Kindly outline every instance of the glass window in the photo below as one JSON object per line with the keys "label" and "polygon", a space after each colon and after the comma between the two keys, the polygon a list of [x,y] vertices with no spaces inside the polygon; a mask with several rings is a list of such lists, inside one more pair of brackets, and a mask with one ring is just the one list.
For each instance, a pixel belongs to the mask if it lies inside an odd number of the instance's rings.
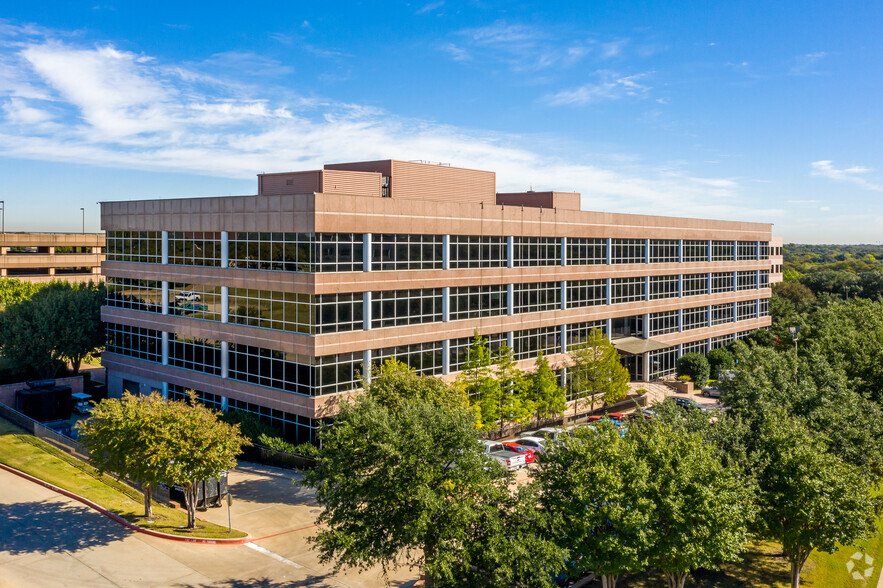
{"label": "glass window", "polygon": [[607,258],[607,243],[606,239],[594,238],[568,238],[566,247],[567,255],[567,263],[570,265],[581,265],[606,264]]}
{"label": "glass window", "polygon": [[688,274],[683,276],[683,296],[705,295],[709,294],[708,275],[706,274]]}
{"label": "glass window", "polygon": [[485,236],[451,235],[449,243],[449,264],[451,269],[491,267],[507,267],[507,245],[506,238],[501,236]]}
{"label": "glass window", "polygon": [[516,360],[527,359],[536,357],[541,350],[546,355],[559,353],[561,348],[560,333],[560,327],[556,326],[551,326],[534,329],[522,330],[514,332],[514,344],[513,355]]}
{"label": "glass window", "polygon": [[599,305],[603,305],[607,303],[606,279],[596,279],[594,280],[580,280],[568,281],[566,286],[567,294],[567,303],[568,307],[583,307]]}
{"label": "glass window", "polygon": [[611,304],[640,301],[645,299],[645,279],[642,277],[635,277],[631,278],[615,278],[611,280]]}
{"label": "glass window", "polygon": [[143,360],[157,362],[162,362],[162,338],[161,331],[122,324],[106,323],[106,334],[107,338],[106,351]]}
{"label": "glass window", "polygon": [[716,325],[734,321],[733,320],[733,304],[729,303],[712,305],[711,310],[711,325]]}
{"label": "glass window", "polygon": [[[450,345],[450,371],[455,372],[463,370],[468,358],[468,352],[473,340],[472,336],[451,340]],[[497,352],[500,348],[507,340],[507,333],[503,332],[483,336],[492,354]]]}
{"label": "glass window", "polygon": [[719,272],[717,273],[713,273],[711,279],[712,289],[712,293],[729,292],[734,290],[733,277],[733,272]]}
{"label": "glass window", "polygon": [[757,259],[758,250],[756,241],[737,241],[737,260],[743,261],[744,260],[753,260]]}
{"label": "glass window", "polygon": [[388,358],[394,358],[398,361],[405,363],[423,375],[441,375],[443,368],[443,362],[442,341],[436,341],[419,344],[398,346],[376,350],[372,352],[372,362],[379,366]]}
{"label": "glass window", "polygon": [[544,282],[540,283],[531,283],[515,284],[514,289],[514,312],[519,313],[536,312],[560,309],[560,286],[559,282]]}
{"label": "glass window", "polygon": [[158,281],[142,280],[107,276],[106,281],[106,305],[110,307],[125,308],[142,311],[158,313],[162,313],[162,283]]}
{"label": "glass window", "polygon": [[221,263],[221,245],[219,232],[168,232],[169,247],[169,264],[195,266],[202,266],[219,267]]}
{"label": "glass window", "polygon": [[650,378],[652,380],[661,378],[665,376],[673,375],[676,373],[677,347],[675,347],[649,352]]}
{"label": "glass window", "polygon": [[169,365],[199,372],[215,375],[221,375],[221,343],[213,340],[186,337],[178,334],[170,333],[169,350]]}
{"label": "glass window", "polygon": [[162,233],[158,231],[107,231],[106,236],[106,260],[111,261],[146,263],[162,263]]}
{"label": "glass window", "polygon": [[221,321],[221,287],[187,283],[169,283],[169,297],[168,306],[170,314],[206,320]]}
{"label": "glass window", "polygon": [[559,238],[551,237],[528,237],[516,236],[513,241],[514,245],[514,267],[560,265],[561,260],[560,255],[561,247]]}
{"label": "glass window", "polygon": [[648,336],[651,337],[676,332],[678,331],[678,311],[668,311],[664,312],[650,313],[650,320]]}
{"label": "glass window", "polygon": [[236,268],[296,272],[350,272],[363,270],[363,235],[359,233],[286,233],[254,232],[232,232],[229,236],[229,265]]}
{"label": "glass window", "polygon": [[443,235],[376,234],[372,236],[372,270],[379,271],[442,269],[443,264],[443,257],[442,253]]}
{"label": "glass window", "polygon": [[650,244],[650,263],[679,262],[678,240],[671,240],[651,239]]}
{"label": "glass window", "polygon": [[740,291],[748,289],[755,289],[757,286],[757,271],[738,271],[736,277],[736,290]]}
{"label": "glass window", "polygon": [[646,243],[644,239],[611,239],[611,263],[615,264],[628,263],[646,263],[645,249]]}
{"label": "glass window", "polygon": [[682,329],[687,330],[699,328],[704,328],[709,326],[708,319],[708,308],[704,306],[685,309],[682,312],[683,316],[682,318],[683,324]]}
{"label": "glass window", "polygon": [[734,243],[731,241],[724,241],[716,240],[712,242],[712,261],[730,261],[734,260]]}
{"label": "glass window", "polygon": [[491,285],[489,286],[477,286],[455,287],[450,288],[449,315],[450,321],[503,315],[507,312],[506,285]]}
{"label": "glass window", "polygon": [[421,289],[372,292],[372,303],[371,322],[372,328],[379,328],[442,321],[442,288]]}
{"label": "glass window", "polygon": [[756,318],[757,314],[757,305],[755,300],[750,300],[748,301],[743,301],[737,302],[737,321],[746,320]]}
{"label": "glass window", "polygon": [[707,262],[709,259],[708,241],[696,240],[685,240],[683,243],[683,262]]}
{"label": "glass window", "polygon": [[669,298],[678,296],[678,275],[670,275],[666,276],[650,276],[650,299],[653,300]]}

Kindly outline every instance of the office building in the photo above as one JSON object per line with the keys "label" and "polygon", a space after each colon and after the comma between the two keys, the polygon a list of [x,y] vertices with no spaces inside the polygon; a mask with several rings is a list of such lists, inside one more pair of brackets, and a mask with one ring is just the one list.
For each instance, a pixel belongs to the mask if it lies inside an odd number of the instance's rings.
{"label": "office building", "polygon": [[72,282],[101,281],[101,264],[104,259],[105,234],[71,233],[17,233],[0,233],[0,278],[14,278],[29,282],[46,282],[57,280]]}
{"label": "office building", "polygon": [[107,232],[107,306],[102,310],[109,337],[104,359],[110,393],[160,391],[175,399],[192,387],[208,405],[257,412],[298,442],[312,440],[317,423],[334,414],[342,396],[357,388],[363,367],[393,356],[426,374],[453,379],[463,367],[469,342],[476,328],[493,346],[508,342],[522,368],[530,368],[541,349],[557,369],[565,365],[567,348],[594,328],[601,328],[617,345],[634,380],[649,380],[672,374],[677,356],[690,351],[704,352],[769,325],[770,282],[781,278],[771,270],[781,247],[771,234],[771,224],[580,211],[580,194],[564,192],[497,193],[494,172],[391,160],[329,165],[314,171],[259,175],[257,195],[102,203],[102,226]]}

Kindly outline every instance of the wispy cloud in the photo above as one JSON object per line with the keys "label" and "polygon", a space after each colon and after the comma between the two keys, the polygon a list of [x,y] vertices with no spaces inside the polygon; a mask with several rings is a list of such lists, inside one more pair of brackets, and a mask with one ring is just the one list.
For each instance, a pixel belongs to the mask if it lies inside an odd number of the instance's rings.
{"label": "wispy cloud", "polygon": [[[731,178],[697,177],[687,172],[641,166],[636,160],[598,164],[552,156],[529,137],[453,127],[422,120],[407,119],[363,105],[299,96],[282,87],[230,78],[217,63],[165,63],[151,56],[125,51],[109,44],[87,47],[50,38],[34,39],[14,47],[0,47],[0,61],[7,68],[2,79],[16,81],[0,87],[0,155],[119,168],[185,172],[234,178],[251,178],[257,171],[319,168],[324,162],[388,158],[425,159],[496,171],[501,190],[520,190],[530,187],[582,191],[585,208],[639,213],[653,210],[663,214],[766,220],[782,211],[746,208],[739,182]],[[645,92],[637,76],[609,76],[616,89],[598,95]],[[224,59],[247,59],[261,64],[260,55],[225,55]],[[529,35],[514,29],[509,36]]]}
{"label": "wispy cloud", "polygon": [[436,1],[438,2],[433,2],[426,4],[419,9],[414,13],[418,15],[434,11],[444,6],[445,2],[443,1]]}
{"label": "wispy cloud", "polygon": [[630,75],[622,75],[609,71],[600,71],[596,73],[597,80],[572,89],[566,89],[545,97],[545,101],[554,106],[569,105],[582,105],[631,97],[643,96],[652,88],[644,84],[643,80],[655,72],[648,72]]}
{"label": "wispy cloud", "polygon": [[821,50],[820,52],[811,53],[795,57],[789,71],[790,75],[798,76],[809,75],[813,75],[819,73],[814,67],[829,54]]}
{"label": "wispy cloud", "polygon": [[835,181],[849,183],[871,191],[883,191],[883,185],[868,180],[865,176],[874,170],[861,166],[855,166],[839,169],[834,166],[832,160],[821,160],[811,163],[811,175],[815,176],[824,177]]}

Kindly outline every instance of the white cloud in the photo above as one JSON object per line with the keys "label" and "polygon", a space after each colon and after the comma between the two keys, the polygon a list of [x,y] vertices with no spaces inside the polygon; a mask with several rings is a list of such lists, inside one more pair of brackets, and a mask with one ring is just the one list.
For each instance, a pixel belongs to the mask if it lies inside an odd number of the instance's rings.
{"label": "white cloud", "polygon": [[823,177],[840,182],[850,183],[865,189],[875,191],[883,191],[883,185],[872,182],[863,177],[874,170],[861,166],[856,166],[840,169],[834,167],[832,160],[821,160],[811,163],[812,168],[811,175]]}
{"label": "white cloud", "polygon": [[434,11],[444,6],[445,2],[443,1],[438,1],[436,2],[428,3],[416,11],[415,14],[422,14]]}
{"label": "white cloud", "polygon": [[[652,169],[632,160],[608,161],[608,167],[550,156],[530,137],[458,128],[425,121],[400,118],[372,107],[294,95],[290,90],[263,84],[253,87],[219,73],[209,75],[196,64],[165,64],[147,56],[119,50],[111,45],[87,48],[47,39],[0,53],[0,58],[18,65],[14,77],[41,91],[42,98],[18,96],[13,88],[0,88],[6,118],[0,122],[0,155],[119,168],[186,172],[234,178],[250,178],[260,170],[275,171],[318,168],[325,162],[390,158],[444,161],[463,166],[496,171],[500,190],[545,189],[573,189],[582,193],[586,208],[626,212],[766,220],[783,212],[773,209],[750,210],[739,196],[740,182],[731,178],[696,177],[680,169]],[[610,76],[614,88],[597,93],[597,97],[645,93],[640,76]]]}
{"label": "white cloud", "polygon": [[644,78],[650,76],[654,72],[647,72],[625,76],[609,71],[600,71],[595,73],[600,81],[588,83],[576,88],[564,90],[545,97],[545,101],[554,106],[567,105],[581,105],[644,95],[652,88],[641,83]]}
{"label": "white cloud", "polygon": [[815,65],[829,55],[825,52],[821,51],[795,57],[791,66],[789,73],[796,76],[817,74],[818,72],[814,70]]}

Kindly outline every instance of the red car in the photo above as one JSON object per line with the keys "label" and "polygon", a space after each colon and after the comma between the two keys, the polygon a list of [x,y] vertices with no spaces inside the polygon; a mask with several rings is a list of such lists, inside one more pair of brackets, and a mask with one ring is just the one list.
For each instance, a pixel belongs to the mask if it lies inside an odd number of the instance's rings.
{"label": "red car", "polygon": [[524,454],[525,459],[525,463],[531,463],[535,461],[535,455],[533,451],[523,446],[517,444],[513,442],[505,442],[501,444],[508,449],[520,453]]}

